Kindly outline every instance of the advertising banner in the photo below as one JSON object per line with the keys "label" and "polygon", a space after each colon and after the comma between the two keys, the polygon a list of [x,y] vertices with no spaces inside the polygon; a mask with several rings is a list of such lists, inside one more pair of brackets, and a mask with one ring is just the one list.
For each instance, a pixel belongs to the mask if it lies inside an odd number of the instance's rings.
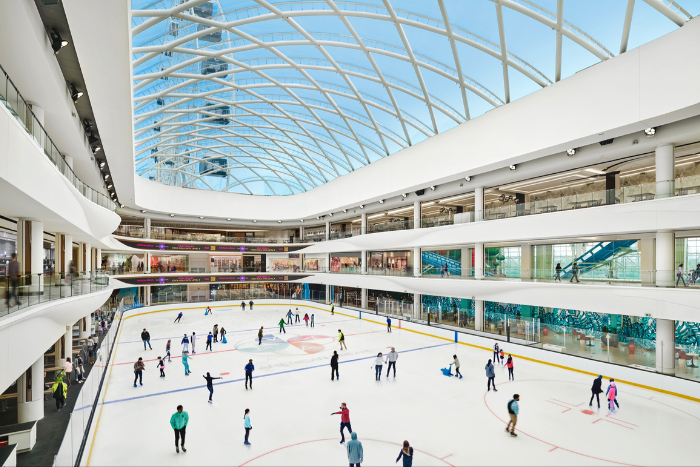
{"label": "advertising banner", "polygon": [[307,247],[303,246],[263,245],[236,245],[191,243],[185,242],[163,242],[143,240],[119,240],[120,242],[129,247],[146,250],[167,251],[178,251],[183,252],[187,251],[198,252],[208,252],[215,251],[220,252],[243,253],[284,253],[301,250]]}
{"label": "advertising banner", "polygon": [[213,284],[216,283],[233,283],[256,282],[287,282],[301,279],[311,276],[303,274],[260,274],[238,275],[233,274],[201,275],[152,275],[147,275],[120,277],[116,279],[126,284],[137,285],[165,285],[182,284],[205,283]]}

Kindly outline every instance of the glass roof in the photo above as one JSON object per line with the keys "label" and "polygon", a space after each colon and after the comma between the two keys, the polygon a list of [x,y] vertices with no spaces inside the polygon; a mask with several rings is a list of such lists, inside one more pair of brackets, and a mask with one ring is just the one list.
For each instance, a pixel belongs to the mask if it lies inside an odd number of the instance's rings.
{"label": "glass roof", "polygon": [[287,195],[307,191],[551,84],[674,30],[699,13],[700,2],[665,0],[587,1],[539,0],[367,0],[360,2],[329,0],[301,1],[229,0],[132,0],[135,157],[137,174],[162,183],[191,188],[261,195]]}

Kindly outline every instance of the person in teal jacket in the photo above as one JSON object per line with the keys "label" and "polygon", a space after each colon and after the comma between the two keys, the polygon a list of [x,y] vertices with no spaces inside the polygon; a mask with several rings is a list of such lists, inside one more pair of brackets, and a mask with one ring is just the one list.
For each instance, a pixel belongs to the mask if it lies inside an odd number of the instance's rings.
{"label": "person in teal jacket", "polygon": [[360,467],[360,465],[363,461],[363,450],[362,443],[357,440],[357,432],[352,432],[351,436],[352,440],[347,443],[347,450],[349,462],[350,467],[354,467],[355,466]]}
{"label": "person in teal jacket", "polygon": [[250,419],[250,409],[246,408],[245,410],[244,417],[245,439],[244,443],[245,445],[249,445],[252,444],[248,441],[249,437],[250,430],[252,429],[252,425]]}
{"label": "person in teal jacket", "polygon": [[189,419],[188,413],[183,411],[183,406],[178,404],[177,408],[177,412],[171,416],[170,424],[174,431],[175,435],[175,442],[176,452],[179,453],[178,441],[181,439],[181,445],[183,452],[186,452],[185,443],[186,427],[188,423]]}
{"label": "person in teal jacket", "polygon": [[186,376],[190,374],[191,373],[189,367],[188,360],[192,358],[188,353],[187,351],[184,351],[182,355],[182,362],[185,368],[185,374]]}

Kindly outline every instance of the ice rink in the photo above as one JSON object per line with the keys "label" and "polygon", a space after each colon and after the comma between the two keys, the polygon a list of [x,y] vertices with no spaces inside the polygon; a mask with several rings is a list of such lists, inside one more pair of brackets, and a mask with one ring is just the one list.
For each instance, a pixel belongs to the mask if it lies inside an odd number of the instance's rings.
{"label": "ice rink", "polygon": [[[123,322],[93,445],[90,450],[89,465],[247,465],[251,466],[292,465],[348,465],[345,447],[339,443],[340,415],[332,415],[343,401],[348,404],[352,426],[364,448],[364,465],[393,465],[405,439],[415,448],[414,465],[697,465],[696,437],[700,427],[700,405],[692,401],[619,383],[619,411],[609,416],[606,408],[588,410],[592,376],[515,358],[515,382],[509,382],[504,368],[496,368],[497,392],[487,392],[484,367],[491,352],[395,328],[390,335],[382,325],[300,305],[300,313],[315,313],[316,326],[292,325],[281,335],[276,325],[290,307],[276,304],[242,312],[238,306],[213,307],[214,315],[204,316],[204,309],[186,309],[180,323],[173,323],[178,308],[134,315]],[[179,403],[190,416],[185,453],[176,454],[169,420]],[[374,359],[378,352],[388,352],[393,345],[399,353],[396,377],[386,377],[386,365],[380,382],[374,380]],[[503,431],[508,416],[506,404],[515,392],[521,395],[516,439]],[[192,374],[186,377],[180,356],[182,335],[197,332],[196,352],[189,361]],[[348,350],[340,350],[340,381],[331,381],[329,361],[334,350],[339,350],[337,329],[344,331]],[[212,352],[205,352],[205,336],[216,324],[226,327],[228,344],[215,343]],[[173,339],[172,362],[166,365],[166,378],[159,378],[156,357],[164,355],[167,339]],[[463,379],[445,377],[439,369],[449,366],[455,353],[459,356]],[[133,387],[133,364],[141,356],[146,362],[143,386]],[[250,357],[255,361],[254,390],[244,389],[244,367]],[[207,403],[209,394],[202,376],[207,373],[225,378],[215,383],[214,404]],[[244,446],[243,414],[246,408],[251,409],[251,446]],[[140,335],[144,327],[150,332],[153,349],[144,351]],[[257,332],[261,324],[265,328],[263,344],[258,347]]]}

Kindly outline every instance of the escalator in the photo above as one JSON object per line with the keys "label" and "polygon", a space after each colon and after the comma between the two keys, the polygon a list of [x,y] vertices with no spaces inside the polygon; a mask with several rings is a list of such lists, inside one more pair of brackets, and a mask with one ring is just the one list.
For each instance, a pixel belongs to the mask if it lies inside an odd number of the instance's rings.
{"label": "escalator", "polygon": [[571,278],[571,270],[574,262],[578,263],[580,277],[586,273],[607,265],[610,260],[629,253],[633,251],[630,247],[638,241],[636,240],[626,240],[624,241],[600,242],[577,258],[571,263],[562,268],[562,278]]}

